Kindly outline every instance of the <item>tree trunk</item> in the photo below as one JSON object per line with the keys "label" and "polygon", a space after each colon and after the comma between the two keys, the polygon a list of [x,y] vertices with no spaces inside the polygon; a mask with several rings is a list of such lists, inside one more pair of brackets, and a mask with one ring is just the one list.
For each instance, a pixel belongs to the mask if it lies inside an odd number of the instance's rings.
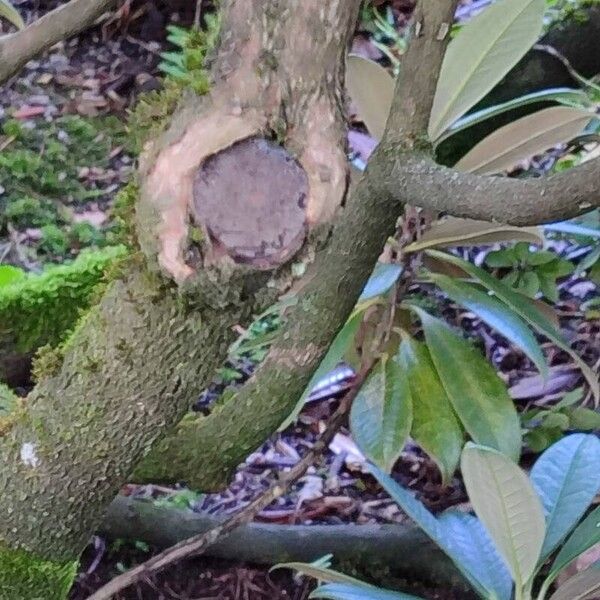
{"label": "tree trunk", "polygon": [[[65,580],[107,506],[141,457],[182,417],[224,359],[236,325],[243,325],[293,285],[299,264],[308,265],[329,234],[336,211],[344,201],[347,185],[342,89],[344,54],[358,14],[359,0],[310,1],[292,5],[272,0],[230,0],[223,2],[221,43],[212,68],[214,86],[207,96],[185,98],[164,137],[145,149],[140,168],[141,191],[136,220],[141,252],[130,261],[60,350],[1,438],[0,512],[7,517],[0,522],[0,598],[63,597]],[[53,591],[39,582],[55,581]]]}
{"label": "tree trunk", "polygon": [[[168,442],[175,474],[189,469],[198,485],[221,485],[232,468],[282,422],[349,314],[402,209],[406,202],[471,217],[484,212],[490,217],[529,225],[551,217],[569,218],[599,205],[600,172],[593,162],[541,181],[508,181],[462,174],[434,165],[426,130],[456,1],[426,0],[414,12],[420,34],[414,36],[404,62],[402,84],[397,87],[386,131],[362,179],[348,199],[341,89],[345,49],[359,9],[359,0],[309,0],[293,3],[276,0],[224,0],[221,43],[213,68],[214,87],[204,98],[187,97],[164,136],[146,147],[140,169],[141,193],[135,214],[141,251],[108,286],[101,303],[88,313],[56,355],[46,357],[47,372],[25,402],[19,406],[0,442],[3,465],[0,475],[0,598],[61,598],[79,554],[110,500],[141,458],[181,418],[224,357],[234,328],[293,287],[297,303],[286,313],[283,331],[261,368],[241,393],[206,419],[178,429]],[[295,285],[298,272],[307,274]]]}

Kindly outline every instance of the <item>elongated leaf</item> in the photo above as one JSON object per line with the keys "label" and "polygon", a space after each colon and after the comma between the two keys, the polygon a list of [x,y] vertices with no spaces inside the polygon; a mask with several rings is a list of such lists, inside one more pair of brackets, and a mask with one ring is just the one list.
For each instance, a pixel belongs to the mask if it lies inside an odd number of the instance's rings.
{"label": "elongated leaf", "polygon": [[594,114],[579,108],[554,106],[520,118],[498,129],[474,146],[454,167],[458,170],[481,174],[499,173],[509,169],[521,160],[531,157],[557,145],[571,140],[580,134],[594,116]]}
{"label": "elongated leaf", "polygon": [[450,43],[444,59],[433,104],[428,131],[430,139],[434,141],[450,126],[498,83],[531,47],[542,31],[545,0],[500,0],[487,8],[464,26],[454,40]]}
{"label": "elongated leaf", "polygon": [[442,514],[438,519],[445,532],[445,536],[453,540],[452,544],[454,555],[459,556],[462,564],[467,566],[471,572],[476,573],[489,592],[494,593],[487,596],[498,600],[511,600],[513,583],[512,579],[505,562],[498,552],[491,538],[479,519],[472,515],[453,510],[450,510]]}
{"label": "elongated leaf", "polygon": [[426,346],[422,343],[408,337],[400,345],[397,359],[403,370],[403,375],[409,383],[413,405],[413,418],[411,436],[433,459],[441,470],[443,482],[448,482],[457,468],[463,443],[463,434],[448,397],[440,381]]}
{"label": "elongated leaf", "polygon": [[280,431],[286,428],[295,421],[311,391],[318,382],[341,361],[352,346],[357,332],[363,320],[364,312],[363,308],[357,308],[334,339],[328,351],[319,366],[314,373],[310,381],[292,412],[280,427]]}
{"label": "elongated leaf", "polygon": [[585,570],[580,572],[572,577],[551,596],[550,600],[592,600],[597,599],[600,594],[600,562],[596,562]]}
{"label": "elongated leaf", "polygon": [[498,376],[493,368],[471,344],[456,334],[442,321],[433,317],[418,307],[411,307],[418,315],[422,323],[426,341],[431,357],[447,395],[456,413],[472,439],[481,444],[495,448],[517,461],[520,455],[522,439],[519,418],[504,383]]}
{"label": "elongated leaf", "polygon": [[600,506],[594,509],[578,526],[565,543],[556,557],[551,567],[548,579],[552,582],[560,572],[569,565],[580,555],[595,545],[600,542]]}
{"label": "elongated leaf", "polygon": [[466,115],[454,123],[446,133],[439,138],[438,144],[449,137],[467,128],[508,111],[532,104],[543,102],[557,102],[567,106],[584,107],[591,108],[593,104],[590,99],[584,91],[580,89],[564,88],[551,88],[537,91],[512,99],[500,104],[494,105]]}
{"label": "elongated leaf", "polygon": [[0,0],[0,17],[3,17],[9,21],[19,29],[22,29],[26,26],[22,18],[16,9],[12,5],[8,0]]}
{"label": "elongated leaf", "polygon": [[349,95],[356,106],[359,115],[365,124],[370,134],[378,140],[382,137],[392,102],[394,90],[394,80],[382,66],[375,62],[357,55],[350,55],[347,60],[346,71],[346,83]]}
{"label": "elongated leaf", "polygon": [[440,549],[444,551],[477,592],[483,597],[489,597],[489,590],[486,586],[486,581],[480,580],[480,569],[471,571],[468,565],[462,562],[463,555],[460,549],[456,549],[452,532],[449,527],[446,527],[428,511],[426,507],[409,492],[388,475],[375,466],[370,465],[369,470],[391,497]]}
{"label": "elongated leaf", "polygon": [[423,600],[414,596],[381,588],[365,588],[361,586],[355,586],[347,584],[334,583],[322,586],[318,588],[310,594],[309,598],[319,598],[333,600]]}
{"label": "elongated leaf", "polygon": [[399,278],[402,273],[403,267],[397,264],[378,263],[372,273],[359,298],[358,302],[363,302],[384,294],[389,291]]}
{"label": "elongated leaf", "polygon": [[600,489],[600,440],[593,434],[573,434],[566,437],[551,446],[536,462],[531,472],[531,480],[542,501],[545,510],[547,531],[541,555],[542,561],[551,554],[579,521]]}
{"label": "elongated leaf", "polygon": [[412,402],[408,380],[403,375],[402,370],[396,362],[384,356],[374,368],[354,400],[350,416],[350,424],[353,437],[359,447],[369,459],[388,473],[399,457],[408,437],[412,423]]}
{"label": "elongated leaf", "polygon": [[295,570],[304,575],[309,576],[324,582],[333,583],[340,583],[362,587],[371,588],[374,587],[357,579],[329,568],[323,567],[310,563],[291,562],[289,563],[280,563],[270,570],[285,568]]}
{"label": "elongated leaf", "polygon": [[600,228],[587,227],[574,222],[561,222],[559,223],[555,223],[544,225],[544,229],[548,231],[552,231],[567,234],[571,234],[575,236],[579,236],[590,237],[600,239]]}
{"label": "elongated leaf", "polygon": [[507,457],[493,449],[468,443],[463,451],[461,462],[461,470],[470,500],[476,513],[489,533],[512,574],[513,579],[518,587],[522,588],[533,575],[541,550],[545,534],[545,526],[543,510],[539,497],[525,473]]}
{"label": "elongated leaf", "polygon": [[417,241],[408,245],[405,249],[406,252],[415,252],[430,248],[438,247],[468,246],[513,241],[523,241],[539,245],[543,244],[544,240],[542,228],[536,227],[517,227],[470,219],[448,217],[443,220],[437,222]]}
{"label": "elongated leaf", "polygon": [[568,345],[557,330],[543,313],[539,311],[533,303],[523,300],[523,296],[493,277],[484,270],[456,256],[434,250],[427,250],[428,254],[440,260],[444,260],[461,268],[485,286],[523,318],[532,326],[565,352],[569,353],[586,379],[596,400],[600,400],[600,387],[597,376],[594,372]]}
{"label": "elongated leaf", "polygon": [[523,350],[536,366],[545,379],[548,374],[548,368],[539,344],[525,322],[504,303],[482,291],[471,284],[441,275],[430,275],[434,282],[452,299],[477,315],[511,342]]}

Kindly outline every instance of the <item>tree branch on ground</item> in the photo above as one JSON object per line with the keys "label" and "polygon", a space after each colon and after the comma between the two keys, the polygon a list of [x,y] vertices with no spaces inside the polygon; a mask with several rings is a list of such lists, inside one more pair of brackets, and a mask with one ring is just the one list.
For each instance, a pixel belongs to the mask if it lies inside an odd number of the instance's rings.
{"label": "tree branch on ground", "polygon": [[339,407],[329,421],[323,433],[303,458],[288,471],[280,475],[278,480],[240,511],[208,531],[186,539],[115,578],[91,595],[88,600],[109,600],[117,593],[146,577],[158,573],[176,562],[202,554],[207,548],[231,533],[239,527],[253,521],[260,512],[286,493],[292,485],[302,477],[327,448],[346,419],[353,400],[365,379],[370,368],[365,368],[357,377],[353,387],[342,399]]}
{"label": "tree branch on ground", "polygon": [[29,61],[45,50],[59,42],[80,32],[88,27],[107,10],[115,4],[117,0],[71,0],[46,14],[20,31],[0,37],[0,84],[4,82],[14,74]]}

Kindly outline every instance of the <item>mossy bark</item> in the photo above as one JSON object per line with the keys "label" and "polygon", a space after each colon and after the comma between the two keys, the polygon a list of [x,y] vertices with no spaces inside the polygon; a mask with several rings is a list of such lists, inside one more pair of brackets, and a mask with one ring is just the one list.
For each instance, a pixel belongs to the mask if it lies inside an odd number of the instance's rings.
{"label": "mossy bark", "polygon": [[107,269],[126,254],[125,248],[120,246],[92,252],[85,252],[70,264],[48,268],[42,275],[33,275],[20,282],[0,288],[0,381],[14,386],[28,382],[32,356],[38,348],[46,345],[57,346],[75,325],[78,319],[96,296],[95,292]]}
{"label": "mossy bark", "polygon": [[65,561],[77,559],[107,505],[136,463],[160,436],[180,419],[222,360],[233,337],[232,326],[247,321],[254,310],[274,299],[265,293],[261,300],[247,299],[247,289],[238,281],[221,281],[228,292],[219,304],[210,306],[180,295],[178,291],[147,274],[144,268],[133,263],[125,277],[111,283],[100,304],[89,312],[63,349],[63,362],[58,372],[44,377],[26,400],[24,410],[0,440],[3,468],[0,472],[0,512],[7,516],[0,524],[0,540],[5,546],[22,549],[47,559]]}
{"label": "mossy bark", "polygon": [[[294,283],[292,258],[311,263],[318,239],[324,240],[337,209],[344,199],[347,179],[341,89],[346,45],[358,13],[359,0],[313,1],[291,5],[276,1],[226,0],[224,6],[222,45],[213,66],[214,89],[204,98],[187,97],[163,137],[145,149],[140,175],[141,191],[136,213],[137,235],[146,256],[134,255],[119,277],[110,282],[99,304],[90,310],[40,374],[40,380],[0,439],[3,467],[0,471],[0,512],[7,517],[0,522],[0,587],[12,584],[1,564],[22,555],[59,564],[74,562],[103,516],[103,511],[138,462],[162,436],[180,420],[221,363],[234,336],[234,326],[247,324],[253,314],[263,310]],[[205,161],[249,137],[278,141],[284,161],[295,161],[310,185],[305,198],[269,194],[269,182],[253,191],[252,201],[263,204],[264,222],[239,224],[256,234],[256,247],[249,255],[216,220],[202,211],[192,182]],[[305,211],[294,235],[290,236],[276,217],[280,209],[290,209]],[[302,52],[285,44],[292,23],[298,29],[299,39],[315,61],[305,61]],[[236,170],[222,168],[216,178],[236,184]],[[277,249],[271,254],[263,252],[265,240]],[[31,598],[45,591],[31,583]],[[267,220],[270,238],[262,238]],[[219,456],[221,448],[213,447],[210,455]],[[258,163],[271,154],[257,153]],[[22,585],[30,580],[24,569]]]}

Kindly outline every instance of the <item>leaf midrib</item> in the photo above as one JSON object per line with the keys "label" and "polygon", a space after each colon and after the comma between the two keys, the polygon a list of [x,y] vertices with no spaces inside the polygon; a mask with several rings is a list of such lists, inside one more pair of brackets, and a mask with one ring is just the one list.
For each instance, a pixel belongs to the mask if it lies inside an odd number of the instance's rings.
{"label": "leaf midrib", "polygon": [[[468,82],[487,57],[490,51],[497,43],[508,28],[518,20],[525,11],[536,0],[532,0],[524,6],[506,26],[493,40],[486,48],[484,53],[480,54],[480,59],[475,64],[474,68],[469,72],[467,77],[462,81]],[[448,110],[460,95],[463,90],[465,89],[466,85],[462,85],[454,95],[447,102],[442,111],[439,112],[440,116],[435,124],[437,126],[431,128],[433,133],[440,134],[437,130],[444,116],[448,114]]]}

